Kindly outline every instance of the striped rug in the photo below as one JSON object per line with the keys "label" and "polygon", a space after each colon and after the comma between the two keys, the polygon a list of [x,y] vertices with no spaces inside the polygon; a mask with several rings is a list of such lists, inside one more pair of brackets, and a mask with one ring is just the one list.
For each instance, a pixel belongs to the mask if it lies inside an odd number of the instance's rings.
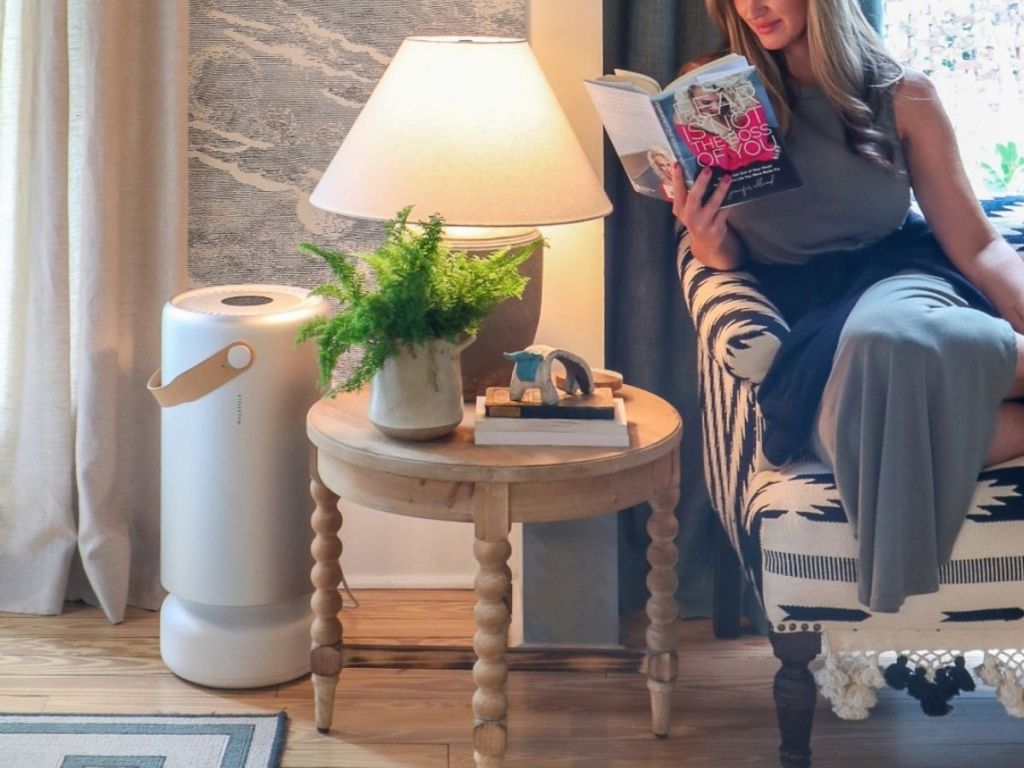
{"label": "striped rug", "polygon": [[147,716],[101,715],[0,714],[0,764],[5,768],[276,768],[280,762],[287,720],[284,712],[274,715],[169,715]]}

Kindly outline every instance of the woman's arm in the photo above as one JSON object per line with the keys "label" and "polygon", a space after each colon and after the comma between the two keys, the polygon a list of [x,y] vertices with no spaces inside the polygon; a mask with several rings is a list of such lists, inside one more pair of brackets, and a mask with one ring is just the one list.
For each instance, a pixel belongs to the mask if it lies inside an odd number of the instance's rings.
{"label": "woman's arm", "polygon": [[681,167],[676,163],[672,171],[673,195],[673,214],[687,229],[690,235],[690,249],[693,256],[705,266],[721,270],[734,270],[742,266],[744,259],[744,249],[739,237],[728,226],[729,209],[720,209],[730,185],[730,176],[723,177],[718,186],[705,203],[701,204],[712,175],[708,168],[700,173],[692,189],[688,191],[683,180]]}
{"label": "woman's arm", "polygon": [[944,251],[963,274],[988,297],[1000,314],[1020,333],[1024,333],[1024,261],[987,221],[972,191],[961,162],[953,128],[932,83],[923,75],[909,70],[894,92],[894,102],[896,126],[904,148],[911,183],[922,211]]}

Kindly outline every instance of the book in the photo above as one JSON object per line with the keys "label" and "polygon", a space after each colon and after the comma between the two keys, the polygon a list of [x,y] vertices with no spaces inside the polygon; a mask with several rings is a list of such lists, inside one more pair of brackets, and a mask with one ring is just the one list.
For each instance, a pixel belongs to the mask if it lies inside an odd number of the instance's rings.
{"label": "book", "polygon": [[614,404],[611,390],[607,388],[595,389],[590,395],[560,393],[559,403],[552,405],[542,403],[540,389],[527,390],[522,401],[512,401],[509,387],[487,387],[485,395],[485,412],[488,417],[503,418],[601,420],[614,420]]}
{"label": "book", "polygon": [[565,446],[588,447],[629,447],[630,439],[625,404],[621,398],[614,398],[615,418],[610,420],[548,419],[501,418],[486,416],[485,396],[478,396],[476,400],[474,442],[478,445]]}
{"label": "book", "polygon": [[654,79],[642,74],[618,69],[612,74],[584,82],[633,187],[639,193],[666,200],[672,199],[671,168],[676,161],[681,165],[686,186],[691,188],[704,167],[713,171],[708,196],[726,173],[733,177],[723,208],[801,186],[799,176],[785,149],[772,103],[755,68],[741,55],[731,53],[684,74],[662,89]]}

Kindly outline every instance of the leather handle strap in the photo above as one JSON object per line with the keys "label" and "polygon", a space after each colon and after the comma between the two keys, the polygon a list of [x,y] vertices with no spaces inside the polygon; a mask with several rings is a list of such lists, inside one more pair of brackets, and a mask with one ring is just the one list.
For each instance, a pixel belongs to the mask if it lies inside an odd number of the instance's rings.
{"label": "leather handle strap", "polygon": [[180,374],[171,381],[165,384],[161,382],[161,368],[150,377],[147,388],[162,408],[171,407],[182,403],[194,401],[215,390],[248,370],[253,364],[255,357],[254,349],[244,341],[235,341]]}

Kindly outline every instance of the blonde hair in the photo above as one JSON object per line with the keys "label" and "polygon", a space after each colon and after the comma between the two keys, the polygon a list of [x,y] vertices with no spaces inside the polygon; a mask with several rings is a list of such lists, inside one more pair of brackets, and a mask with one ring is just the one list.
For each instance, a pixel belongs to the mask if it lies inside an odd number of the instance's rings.
{"label": "blonde hair", "polygon": [[670,171],[667,175],[661,166],[656,162],[658,158],[665,161],[671,166],[674,161],[673,156],[668,152],[660,148],[655,147],[647,150],[647,157],[648,165],[655,170],[656,174],[664,181],[670,183],[671,179]]}
{"label": "blonde hair", "polygon": [[[885,50],[875,31],[864,17],[857,0],[807,0],[807,35],[812,71],[825,96],[838,111],[844,124],[847,144],[854,152],[894,171],[894,142],[880,126],[882,108],[891,88],[903,78],[903,68]],[[756,35],[736,13],[733,0],[705,0],[707,11],[731,51],[743,55],[757,68],[775,108],[783,133],[787,132],[791,120],[790,93],[785,81],[784,61],[780,52],[771,52],[762,47]]]}

